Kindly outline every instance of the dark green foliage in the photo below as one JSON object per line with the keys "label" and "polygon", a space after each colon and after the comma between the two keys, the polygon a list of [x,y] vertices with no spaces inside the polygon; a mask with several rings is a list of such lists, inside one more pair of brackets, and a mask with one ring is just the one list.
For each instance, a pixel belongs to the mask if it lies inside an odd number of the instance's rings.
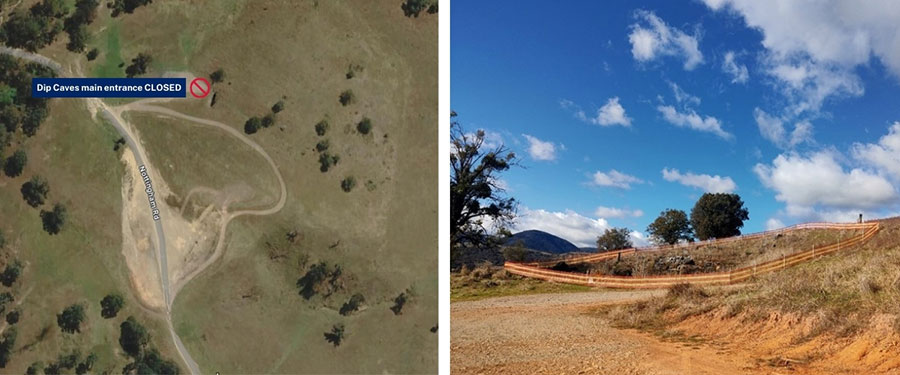
{"label": "dark green foliage", "polygon": [[357,129],[359,133],[365,135],[369,134],[372,128],[372,124],[370,119],[368,117],[364,117],[357,125]]}
{"label": "dark green foliage", "polygon": [[94,353],[90,353],[85,359],[76,366],[76,374],[81,375],[86,374],[92,370],[93,366],[97,359],[97,355]]}
{"label": "dark green foliage", "polygon": [[141,6],[145,6],[153,2],[150,0],[114,0],[106,4],[108,7],[112,9],[112,17],[116,17],[122,13],[132,14],[137,8]]}
{"label": "dark green foliage", "polygon": [[25,201],[30,207],[37,207],[43,204],[49,192],[49,186],[46,179],[38,175],[35,175],[28,181],[23,184],[20,190]]}
{"label": "dark green foliage", "polygon": [[278,113],[284,110],[284,102],[282,99],[275,104],[273,105],[272,109],[271,109],[273,113]]}
{"label": "dark green foliage", "polygon": [[10,292],[3,292],[5,293],[0,293],[0,313],[4,312],[6,308],[6,307],[9,303],[13,302],[14,298]]}
{"label": "dark green foliage", "polygon": [[17,331],[16,327],[10,327],[2,334],[2,341],[0,341],[0,368],[5,368],[9,361],[16,341],[17,335]]}
{"label": "dark green foliage", "polygon": [[630,248],[632,247],[632,243],[630,239],[630,231],[626,228],[610,228],[605,230],[603,235],[597,237],[597,248],[599,252],[602,252]]}
{"label": "dark green foliage", "polygon": [[344,192],[349,192],[356,186],[356,182],[354,177],[353,176],[349,176],[347,177],[341,181],[341,187]]}
{"label": "dark green foliage", "polygon": [[339,98],[339,102],[344,106],[351,104],[355,101],[355,96],[352,90],[345,90],[340,94]]}
{"label": "dark green foliage", "polygon": [[523,241],[519,240],[512,245],[503,247],[502,253],[505,260],[512,262],[523,262],[528,260],[528,255],[529,253],[525,247]]}
{"label": "dark green foliage", "polygon": [[171,375],[177,375],[180,371],[178,367],[174,361],[161,357],[158,351],[154,348],[146,351],[147,352],[135,359],[135,361],[127,365],[123,369],[123,373],[128,374],[148,374]]}
{"label": "dark green foliage", "polygon": [[254,116],[249,119],[245,122],[244,130],[246,134],[252,134],[256,133],[261,126],[261,119],[258,117]]}
{"label": "dark green foliage", "polygon": [[69,354],[65,355],[60,355],[57,360],[59,367],[67,369],[72,369],[76,366],[79,361],[80,357],[80,353],[78,351],[74,351]]}
{"label": "dark green foliage", "polygon": [[[37,375],[38,371],[42,366],[42,363],[38,362],[34,362],[27,368],[25,374],[28,375]],[[45,372],[45,374],[50,374],[49,372]]]}
{"label": "dark green foliage", "polygon": [[323,152],[327,150],[328,149],[330,144],[327,138],[323,140],[319,141],[316,146],[316,150],[319,152]]}
{"label": "dark green foliage", "polygon": [[37,105],[33,105],[29,103],[26,107],[25,111],[25,115],[22,121],[22,129],[24,134],[30,137],[35,135],[41,124],[48,115],[48,111],[46,106],[46,102],[42,101]]}
{"label": "dark green foliage", "polygon": [[307,300],[318,294],[326,298],[342,287],[340,278],[342,274],[342,268],[338,265],[330,265],[325,262],[321,262],[311,266],[304,276],[298,279],[296,284],[302,297]]}
{"label": "dark green foliage", "polygon": [[356,292],[349,300],[349,301],[343,304],[339,311],[340,314],[346,316],[351,314],[359,310],[360,306],[365,302],[364,296]]}
{"label": "dark green foliage", "polygon": [[394,300],[394,305],[389,309],[396,315],[400,315],[403,307],[408,301],[408,297],[407,292],[401,292]]}
{"label": "dark green foliage", "polygon": [[406,0],[401,6],[405,16],[410,17],[418,17],[421,12],[429,8],[434,0]]}
{"label": "dark green foliage", "polygon": [[[497,185],[498,174],[507,170],[518,162],[515,154],[502,145],[489,150],[484,146],[485,134],[483,130],[478,130],[474,135],[465,133],[458,122],[451,120],[451,143],[450,220],[451,258],[455,252],[454,248],[483,245],[491,240],[483,225],[483,218],[489,218],[502,228],[513,218],[516,202],[513,198],[505,198],[503,189]],[[451,112],[451,118],[455,117],[455,113]]]}
{"label": "dark green foliage", "polygon": [[0,233],[0,248],[1,250],[4,246],[5,248],[5,241],[6,241],[4,233],[1,230]]}
{"label": "dark green foliage", "polygon": [[96,48],[92,48],[86,55],[86,57],[88,61],[92,61],[96,59],[99,53],[98,49]]}
{"label": "dark green foliage", "polygon": [[435,2],[428,7],[427,12],[430,14],[434,14],[438,13],[438,4],[439,3]]}
{"label": "dark green foliage", "polygon": [[0,283],[7,287],[11,287],[15,282],[21,274],[23,266],[21,262],[17,259],[7,265],[3,272],[0,275]]}
{"label": "dark green foliage", "polygon": [[67,31],[69,35],[69,41],[65,47],[70,51],[79,53],[84,51],[87,42],[89,38],[89,35],[87,31],[87,27],[82,24],[73,27]]}
{"label": "dark green foliage", "polygon": [[144,53],[139,53],[138,56],[132,59],[132,64],[127,67],[125,71],[128,78],[136,77],[134,76],[145,74],[149,65],[152,61],[152,57],[148,54]]}
{"label": "dark green foliage", "polygon": [[27,156],[24,150],[19,149],[13,155],[6,160],[4,166],[4,172],[7,176],[12,177],[16,177],[20,175],[24,169],[27,162]]}
{"label": "dark green foliage", "polygon": [[357,72],[361,72],[363,71],[363,67],[357,64],[350,64],[347,71],[346,75],[345,75],[347,79],[351,79],[355,77],[356,73]]}
{"label": "dark green foliage", "polygon": [[317,135],[320,136],[324,136],[329,128],[329,124],[327,120],[321,120],[320,122],[315,125],[315,130]]}
{"label": "dark green foliage", "polygon": [[332,155],[327,152],[322,152],[319,157],[320,169],[321,172],[327,172],[330,168],[338,163],[340,159],[338,155]]}
{"label": "dark green foliage", "polygon": [[211,83],[218,83],[223,81],[225,77],[225,73],[223,69],[221,68],[220,68],[210,74],[210,77]]}
{"label": "dark green foliage", "polygon": [[145,347],[149,344],[150,336],[145,327],[138,323],[133,316],[129,316],[120,326],[120,335],[119,342],[123,350],[131,357],[138,358]]}
{"label": "dark green foliage", "polygon": [[325,338],[327,342],[332,343],[336,347],[340,345],[343,340],[344,336],[344,324],[337,324],[333,326],[332,331],[324,333]]}
{"label": "dark green foliage", "polygon": [[697,202],[691,212],[691,224],[698,239],[703,240],[714,238],[725,238],[742,234],[740,230],[744,221],[749,219],[749,211],[743,207],[744,203],[738,194],[720,193],[705,193]]}
{"label": "dark green foliage", "polygon": [[62,0],[44,0],[33,5],[28,12],[19,11],[11,14],[0,30],[0,40],[10,47],[17,48],[22,48],[33,52],[53,42],[63,27],[61,19],[67,11],[65,4]]}
{"label": "dark green foliage", "polygon": [[687,215],[684,211],[672,209],[668,209],[661,212],[658,218],[648,226],[647,230],[653,242],[659,244],[675,244],[682,240],[693,241],[692,230]]}
{"label": "dark green foliage", "polygon": [[5,318],[8,324],[13,325],[17,323],[18,323],[20,316],[20,311],[18,310],[13,310],[7,313]]}
{"label": "dark green foliage", "polygon": [[55,362],[50,362],[44,369],[44,374],[61,374],[62,369],[59,364]]}
{"label": "dark green foliage", "polygon": [[110,318],[114,318],[124,305],[125,302],[123,297],[119,293],[114,293],[106,296],[102,299],[100,303],[101,307],[101,316],[108,319]]}
{"label": "dark green foliage", "polygon": [[57,323],[63,332],[72,333],[80,332],[80,325],[84,318],[85,317],[84,308],[81,304],[73,304],[66,308],[59,314],[57,314]]}
{"label": "dark green foliage", "polygon": [[42,210],[40,214],[42,221],[44,230],[52,235],[58,234],[64,225],[67,218],[67,212],[64,206],[58,203],[56,203],[51,211]]}
{"label": "dark green foliage", "polygon": [[275,120],[273,115],[271,114],[266,114],[262,119],[260,125],[264,128],[268,128],[274,124]]}

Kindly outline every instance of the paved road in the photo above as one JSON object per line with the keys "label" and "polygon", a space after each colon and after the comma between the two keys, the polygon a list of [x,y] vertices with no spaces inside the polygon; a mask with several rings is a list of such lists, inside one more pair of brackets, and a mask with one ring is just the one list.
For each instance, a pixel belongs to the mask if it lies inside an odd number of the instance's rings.
{"label": "paved road", "polygon": [[[167,256],[165,236],[161,221],[154,221],[158,239],[157,254],[159,262],[161,280],[166,306],[165,316],[169,330],[177,350],[188,368],[191,374],[201,374],[199,367],[184,346],[174,329],[171,319],[171,303],[173,302],[170,298],[167,264]],[[125,140],[135,156],[137,166],[146,165],[143,149],[135,140],[128,128],[123,126],[121,118],[107,107],[100,99],[92,98],[86,99],[93,102],[101,111],[102,116],[109,121]],[[64,73],[60,64],[49,58],[38,54],[6,47],[0,47],[0,54],[5,54],[47,66],[54,70],[60,77]]]}

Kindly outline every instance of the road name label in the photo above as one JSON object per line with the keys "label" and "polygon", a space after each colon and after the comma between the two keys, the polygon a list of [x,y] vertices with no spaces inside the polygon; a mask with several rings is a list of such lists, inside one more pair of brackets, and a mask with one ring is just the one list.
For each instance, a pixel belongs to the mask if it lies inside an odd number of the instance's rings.
{"label": "road name label", "polygon": [[131,98],[186,98],[186,78],[32,78],[32,97],[37,98],[112,98],[116,97]]}
{"label": "road name label", "polygon": [[153,219],[157,221],[160,220],[159,210],[157,204],[149,175],[145,166],[139,166],[139,171],[144,182],[145,187],[145,191],[148,197],[150,207]]}

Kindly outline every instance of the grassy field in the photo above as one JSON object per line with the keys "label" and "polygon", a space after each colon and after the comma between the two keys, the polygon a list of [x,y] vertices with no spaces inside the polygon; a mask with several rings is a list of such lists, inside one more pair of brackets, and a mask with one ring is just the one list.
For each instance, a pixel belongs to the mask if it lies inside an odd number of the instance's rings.
{"label": "grassy field", "polygon": [[[206,101],[188,100],[166,103],[168,107],[196,116],[218,120],[241,130],[248,117],[265,115],[276,101],[285,100],[285,110],[276,116],[276,125],[251,136],[273,156],[289,187],[286,208],[271,217],[242,217],[230,223],[224,257],[184,288],[175,301],[173,316],[176,328],[202,369],[208,372],[432,372],[436,368],[437,334],[432,331],[437,322],[437,174],[437,28],[436,17],[405,18],[395,2],[339,4],[319,1],[213,2],[174,1],[151,5],[121,20],[120,33],[123,59],[146,49],[154,58],[153,71],[187,70],[202,77],[221,67],[226,72],[226,81],[214,86],[218,103],[211,109]],[[157,133],[144,143],[154,160],[180,160],[179,154],[220,155],[229,141],[196,142],[203,135],[186,128],[171,134]],[[328,299],[306,301],[297,294],[296,281],[317,260],[342,266],[345,288]],[[238,168],[236,176],[229,176],[230,168],[205,168],[204,176],[193,176],[176,161],[166,177],[182,185],[203,180],[249,179]],[[268,246],[296,229],[302,236],[287,258],[271,259]],[[320,172],[315,144],[328,138],[331,152],[340,156],[339,164],[326,173]],[[367,309],[346,318],[335,311],[353,292],[365,295]],[[346,340],[337,348],[326,341],[322,335],[337,323],[346,325]],[[411,297],[399,316],[390,311],[393,299],[406,290]],[[373,120],[373,131],[367,135],[358,134],[355,126],[364,116]],[[357,100],[346,108],[337,101],[339,93],[352,89]],[[325,137],[317,137],[313,125],[327,117],[331,127]],[[358,183],[351,192],[341,191],[341,181],[352,175]],[[345,75],[351,63],[364,67],[349,81]],[[247,337],[266,337],[248,346]],[[302,268],[299,263],[300,256],[310,259]],[[140,125],[144,131],[157,123]]]}
{"label": "grassy field", "polygon": [[494,297],[529,294],[555,293],[584,292],[593,290],[593,288],[583,286],[557,283],[522,277],[510,274],[497,267],[479,267],[473,270],[465,269],[461,272],[452,272],[450,281],[451,291],[450,302],[477,300]]}
{"label": "grassy field", "polygon": [[[235,201],[230,208],[269,207],[278,200],[279,189],[276,177],[266,161],[254,150],[239,140],[218,129],[185,121],[136,112],[125,116],[138,130],[152,164],[157,168],[171,189],[182,201],[193,187],[206,187],[220,191],[230,196]],[[199,198],[208,201],[210,196],[201,195],[190,199]]]}
{"label": "grassy field", "polygon": [[[56,100],[51,103],[51,115],[36,136],[25,141],[29,162],[22,176],[13,179],[0,177],[0,210],[4,218],[0,226],[6,235],[7,245],[4,250],[27,264],[20,280],[14,287],[14,295],[21,300],[22,318],[17,325],[18,337],[12,360],[2,372],[21,373],[36,360],[45,364],[76,349],[86,356],[91,350],[100,357],[94,369],[98,372],[119,372],[127,362],[118,345],[119,325],[124,318],[133,314],[150,329],[154,344],[166,357],[175,358],[162,320],[141,308],[130,291],[127,271],[121,254],[120,187],[122,168],[117,155],[112,149],[112,143],[117,137],[111,126],[93,121],[81,102]],[[51,185],[47,205],[61,201],[69,210],[68,222],[60,234],[51,236],[42,230],[38,209],[26,205],[19,191],[20,185],[34,174],[45,176]],[[56,323],[56,315],[73,302],[86,305],[86,318],[80,334],[62,334]],[[126,307],[115,319],[103,319],[100,315],[99,300],[111,291],[125,295]]]}

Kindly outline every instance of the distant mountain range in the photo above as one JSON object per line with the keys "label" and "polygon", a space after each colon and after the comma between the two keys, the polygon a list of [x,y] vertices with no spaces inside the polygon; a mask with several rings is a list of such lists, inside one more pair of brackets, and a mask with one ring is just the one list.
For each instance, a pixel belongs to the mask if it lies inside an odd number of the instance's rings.
{"label": "distant mountain range", "polygon": [[570,252],[585,251],[570,242],[564,239],[549,233],[537,230],[527,230],[512,235],[505,243],[506,246],[512,246],[521,241],[523,246],[529,249],[556,254],[566,253]]}

